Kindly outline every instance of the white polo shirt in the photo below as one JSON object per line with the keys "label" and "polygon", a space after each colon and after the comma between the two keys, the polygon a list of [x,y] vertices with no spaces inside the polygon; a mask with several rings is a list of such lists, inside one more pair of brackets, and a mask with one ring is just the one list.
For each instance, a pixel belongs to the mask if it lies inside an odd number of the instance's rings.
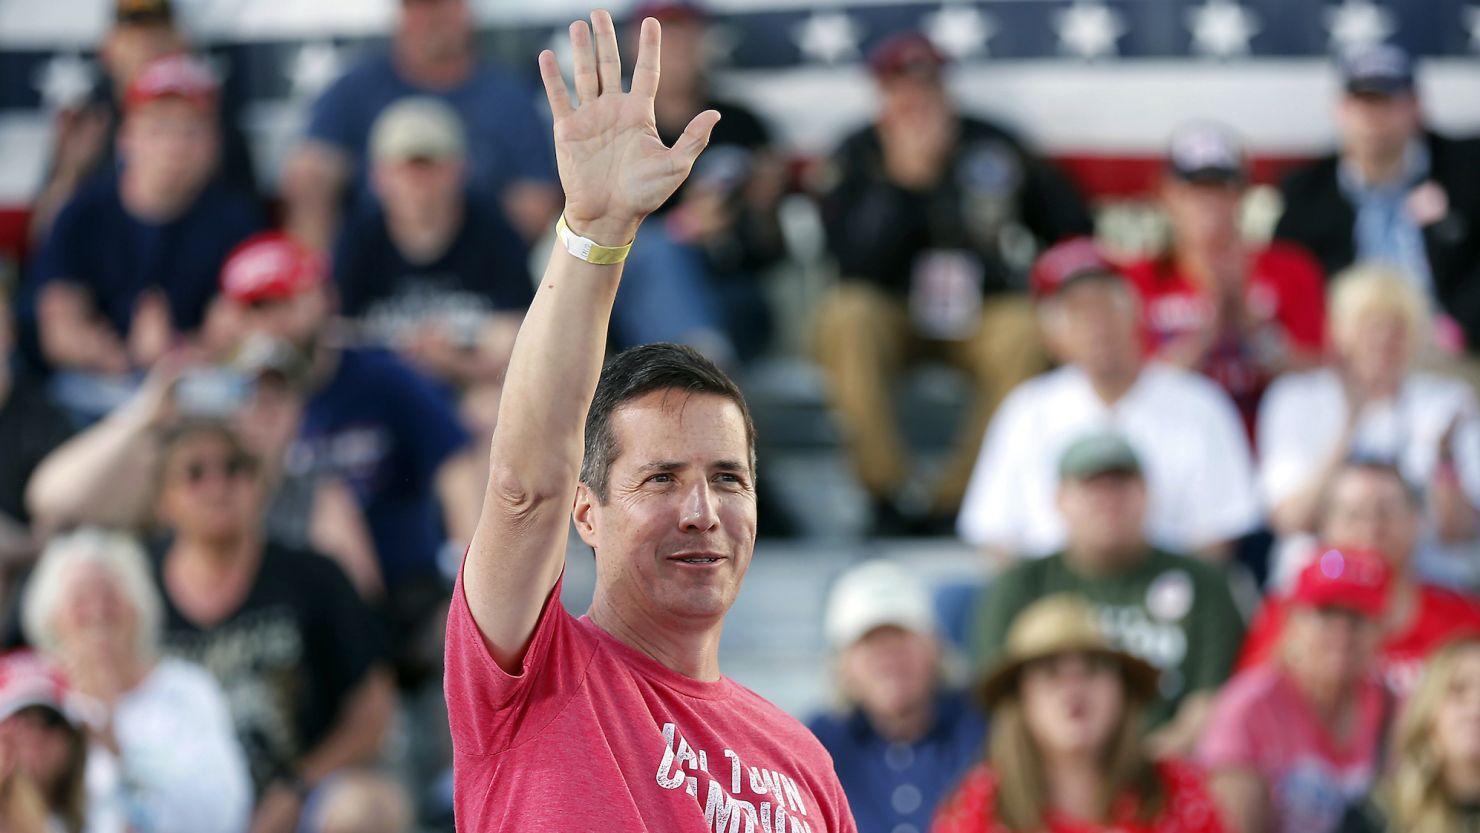
{"label": "white polo shirt", "polygon": [[958,518],[958,534],[971,545],[1000,547],[1026,556],[1040,557],[1063,549],[1067,533],[1056,504],[1059,460],[1069,444],[1091,431],[1113,429],[1122,434],[1136,451],[1144,469],[1149,495],[1147,534],[1152,542],[1171,551],[1186,552],[1236,538],[1254,529],[1260,520],[1249,447],[1239,416],[1224,392],[1200,374],[1153,362],[1145,365],[1132,388],[1111,406],[1100,400],[1083,371],[1069,365],[1024,382],[1005,399],[990,425]]}
{"label": "white polo shirt", "polygon": [[[1429,373],[1410,373],[1393,399],[1366,404],[1356,423],[1351,453],[1395,463],[1410,483],[1421,488],[1429,484],[1437,465],[1439,440],[1457,416],[1465,417],[1454,439],[1453,452],[1462,488],[1473,504],[1480,505],[1480,410],[1472,391],[1463,381]],[[1349,406],[1339,376],[1332,368],[1284,375],[1267,390],[1260,409],[1257,431],[1261,460],[1258,474],[1260,497],[1270,509],[1305,487],[1338,441],[1349,418]],[[1477,578],[1473,567],[1476,545],[1441,545],[1430,522],[1425,530],[1417,567],[1427,578],[1449,584],[1465,584]],[[1278,585],[1288,581],[1303,565],[1304,549],[1284,540],[1279,547],[1273,581]]]}

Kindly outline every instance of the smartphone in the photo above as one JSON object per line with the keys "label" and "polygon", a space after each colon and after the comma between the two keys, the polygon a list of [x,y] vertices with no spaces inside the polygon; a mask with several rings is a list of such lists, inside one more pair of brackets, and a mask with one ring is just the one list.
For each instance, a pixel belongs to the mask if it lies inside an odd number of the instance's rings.
{"label": "smartphone", "polygon": [[182,415],[189,417],[206,418],[227,418],[238,412],[250,399],[254,391],[254,380],[240,371],[224,367],[208,367],[189,370],[183,373],[174,388],[174,400]]}

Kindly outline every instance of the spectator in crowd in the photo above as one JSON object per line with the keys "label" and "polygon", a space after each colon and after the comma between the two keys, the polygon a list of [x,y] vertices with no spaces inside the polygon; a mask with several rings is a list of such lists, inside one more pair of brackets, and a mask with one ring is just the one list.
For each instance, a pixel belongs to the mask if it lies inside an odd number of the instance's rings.
{"label": "spectator in crowd", "polygon": [[484,482],[484,462],[446,397],[422,376],[382,349],[338,348],[326,331],[334,312],[335,296],[322,260],[290,238],[273,232],[248,241],[232,255],[222,272],[222,291],[247,337],[291,356],[307,397],[301,429],[289,453],[288,471],[337,476],[350,487],[367,521],[387,592],[398,663],[404,677],[434,674],[440,658],[440,641],[434,651],[423,646],[423,637],[439,633],[449,594],[437,560],[445,540],[461,553],[476,524]]}
{"label": "spectator in crowd", "polygon": [[1343,833],[1445,833],[1475,829],[1480,823],[1480,638],[1472,635],[1453,641],[1437,653],[1399,717],[1388,775],[1365,801],[1349,809],[1337,831]]}
{"label": "spectator in crowd", "polygon": [[[217,114],[219,89],[206,65],[187,56],[171,56],[152,62],[139,71],[129,89],[118,143],[129,162],[117,175],[102,178],[80,191],[60,214],[35,263],[29,289],[40,348],[45,362],[57,370],[107,376],[120,376],[136,368],[147,368],[182,337],[200,337],[216,293],[216,277],[229,250],[261,226],[254,202],[212,179],[219,145]],[[77,388],[59,387],[55,393],[74,411],[94,419],[118,403],[113,400],[97,401],[98,383],[83,381]]]}
{"label": "spectator in crowd", "polygon": [[88,747],[85,732],[66,704],[66,686],[61,676],[42,659],[31,652],[13,652],[0,658],[0,820],[6,833],[82,833],[87,829],[85,779]]}
{"label": "spectator in crowd", "polygon": [[1100,431],[1071,442],[1060,461],[1057,504],[1068,528],[1066,548],[1053,556],[1016,563],[994,579],[977,607],[971,642],[977,667],[988,667],[999,659],[1017,615],[1044,596],[1071,592],[1093,605],[1110,642],[1160,670],[1159,695],[1146,705],[1151,749],[1164,757],[1190,754],[1202,730],[1213,695],[1229,676],[1245,627],[1222,569],[1193,558],[1160,550],[1146,542],[1147,485],[1140,460],[1123,436]]}
{"label": "spectator in crowd", "polygon": [[936,817],[933,833],[1032,831],[1059,833],[1102,831],[1221,832],[1224,828],[1199,774],[1184,763],[1154,762],[1142,751],[1140,722],[1146,706],[1157,697],[1157,669],[1111,646],[1086,603],[1069,595],[1043,598],[1025,610],[1012,627],[1005,652],[982,684],[982,697],[990,711],[991,735],[985,761],[969,772]]}
{"label": "spectator in crowd", "polygon": [[689,177],[646,225],[624,268],[628,279],[613,308],[612,337],[619,348],[655,342],[688,343],[720,362],[751,359],[769,344],[771,317],[759,275],[785,255],[777,208],[786,188],[786,171],[767,124],[746,106],[714,95],[710,69],[711,35],[705,10],[689,0],[651,0],[640,5],[632,14],[632,43],[637,41],[637,23],[651,16],[664,25],[661,62],[668,76],[653,100],[658,136],[667,144],[675,143],[694,116],[709,109],[721,114],[705,153]]}
{"label": "spectator in crowd", "polygon": [[[64,102],[57,115],[55,142],[44,182],[31,206],[30,237],[38,243],[46,237],[58,212],[87,181],[99,174],[107,175],[117,169],[117,133],[128,88],[142,67],[159,58],[186,53],[190,45],[176,21],[171,0],[115,0],[113,25],[103,37],[98,53],[103,74],[83,101]],[[221,146],[219,174],[228,183],[245,194],[257,193],[250,146],[239,122],[239,102],[230,93],[230,81],[221,83],[222,96],[219,109]]]}
{"label": "spectator in crowd", "polygon": [[1341,62],[1342,93],[1336,109],[1340,151],[1291,176],[1282,187],[1284,210],[1274,236],[1307,247],[1321,262],[1328,276],[1361,262],[1383,262],[1400,272],[1425,301],[1425,308],[1439,315],[1439,342],[1456,352],[1480,347],[1480,227],[1473,218],[1480,217],[1480,145],[1446,139],[1423,128],[1410,57],[1397,46],[1382,44],[1354,49]]}
{"label": "spectator in crowd", "polygon": [[858,476],[872,498],[879,531],[899,531],[911,514],[899,501],[911,473],[893,418],[892,379],[908,366],[925,358],[943,359],[966,370],[976,387],[976,401],[960,435],[960,444],[939,480],[932,512],[948,519],[960,504],[984,430],[994,410],[1011,389],[1046,366],[1030,304],[1021,291],[1034,242],[1043,245],[1090,230],[1090,220],[1080,199],[1066,180],[999,127],[958,113],[944,83],[945,60],[927,38],[908,32],[883,42],[869,58],[881,95],[876,122],[846,139],[827,167],[823,211],[829,245],[842,280],[823,302],[816,321],[818,358],[829,379],[834,402]]}
{"label": "spectator in crowd", "polygon": [[164,442],[157,487],[157,512],[173,536],[154,563],[163,603],[164,653],[204,665],[223,687],[257,792],[253,831],[293,831],[306,802],[324,799],[333,789],[332,774],[375,762],[395,705],[395,690],[382,645],[383,635],[339,568],[313,552],[292,550],[262,539],[259,519],[264,505],[263,485],[256,462],[233,432],[221,423],[195,422],[179,426]]}
{"label": "spectator in crowd", "polygon": [[[1472,598],[1419,579],[1413,564],[1422,516],[1421,495],[1407,484],[1400,470],[1391,464],[1361,459],[1345,462],[1334,472],[1321,508],[1320,540],[1336,547],[1364,549],[1380,554],[1391,570],[1389,601],[1381,623],[1383,640],[1377,665],[1386,684],[1398,696],[1411,693],[1430,654],[1458,633],[1480,632],[1480,605]],[[1286,602],[1273,596],[1256,617],[1239,659],[1239,669],[1250,668],[1269,659],[1282,639]]]}
{"label": "spectator in crowd", "polygon": [[314,250],[328,250],[336,236],[341,210],[365,198],[370,182],[370,133],[379,114],[394,101],[409,95],[432,95],[445,101],[459,113],[468,131],[471,190],[475,196],[502,210],[525,239],[531,241],[544,234],[559,209],[560,198],[547,122],[534,110],[534,92],[503,71],[480,60],[475,49],[472,10],[467,0],[400,0],[400,13],[388,52],[365,59],[328,88],[312,107],[304,141],[287,162],[281,189],[287,204],[289,229]]}
{"label": "spectator in crowd", "polygon": [[39,538],[32,530],[32,520],[24,499],[27,484],[42,460],[69,437],[70,429],[66,417],[52,404],[41,386],[17,374],[17,363],[13,354],[14,330],[9,300],[0,289],[0,451],[0,538],[0,599],[6,598],[5,575],[13,565],[33,557],[39,550]]}
{"label": "spectator in crowd", "polygon": [[371,136],[372,183],[379,200],[351,218],[340,240],[334,270],[342,314],[355,320],[364,339],[390,348],[424,372],[462,392],[465,417],[488,433],[496,419],[499,386],[519,323],[534,293],[522,241],[498,211],[466,195],[467,144],[459,115],[444,101],[430,97],[411,97],[390,105],[377,120]]}
{"label": "spectator in crowd", "polygon": [[127,830],[157,833],[239,833],[246,830],[252,808],[252,788],[245,761],[219,684],[202,668],[182,660],[158,657],[162,620],[159,596],[143,549],[125,534],[84,528],[51,540],[28,584],[22,616],[26,637],[66,674],[70,697],[91,738],[87,757],[88,829],[91,833],[122,833]]}
{"label": "spectator in crowd", "polygon": [[1233,831],[1244,833],[1327,833],[1334,830],[1348,804],[1365,794],[1378,775],[1380,752],[1392,709],[1391,697],[1375,673],[1374,663],[1387,596],[1389,569],[1381,558],[1365,551],[1328,549],[1301,572],[1289,599],[1288,616],[1276,660],[1237,674],[1219,695],[1197,755],[1210,774],[1210,785]]}
{"label": "spectator in crowd", "polygon": [[957,526],[962,538],[1002,561],[1014,556],[1041,557],[1065,548],[1067,529],[1057,503],[1058,467],[1069,444],[1093,429],[1114,428],[1132,445],[1144,469],[1148,496],[1146,527],[1149,543],[1175,552],[1220,556],[1258,523],[1249,446],[1234,406],[1219,388],[1200,374],[1144,359],[1135,292],[1087,238],[1061,243],[1040,257],[1031,275],[1040,318],[1050,348],[1064,366],[1022,384],[1003,402],[986,435]]}
{"label": "spectator in crowd", "polygon": [[943,645],[928,590],[920,579],[898,564],[874,560],[851,569],[834,584],[827,606],[824,629],[837,661],[837,685],[846,710],[817,716],[807,725],[831,755],[860,833],[890,833],[903,829],[926,831],[938,804],[963,774],[982,757],[986,726],[983,717],[965,695],[949,686]]}
{"label": "spectator in crowd", "polygon": [[1394,462],[1414,487],[1422,491],[1427,509],[1416,567],[1421,575],[1453,584],[1470,584],[1480,579],[1470,562],[1480,518],[1480,415],[1473,390],[1461,381],[1415,370],[1413,366],[1428,329],[1424,301],[1404,277],[1380,268],[1360,268],[1347,272],[1331,288],[1330,316],[1334,361],[1329,368],[1284,376],[1269,389],[1259,416],[1260,489],[1272,526],[1287,542],[1276,558],[1275,576],[1286,581],[1302,566],[1298,557],[1309,549],[1287,544],[1294,536],[1315,531],[1322,496],[1328,492],[1332,475],[1353,455]]}
{"label": "spectator in crowd", "polygon": [[1288,370],[1309,368],[1319,362],[1325,349],[1323,276],[1319,265],[1299,247],[1279,242],[1260,248],[1245,243],[1238,221],[1249,173],[1243,148],[1229,129],[1210,123],[1193,123],[1178,130],[1172,137],[1159,197],[1170,226],[1170,243],[1166,251],[1127,266],[1124,273],[1141,295],[1144,328],[1152,355],[1173,365],[1204,372],[1231,396],[1252,435],[1259,398],[1273,377]]}
{"label": "spectator in crowd", "polygon": [[367,523],[354,496],[343,481],[328,474],[286,470],[290,448],[300,429],[304,404],[301,375],[290,354],[247,347],[233,364],[218,366],[185,365],[185,357],[172,354],[159,361],[129,401],[55,450],[39,465],[25,496],[29,509],[50,528],[89,524],[132,530],[144,536],[156,530],[155,507],[148,489],[119,489],[117,483],[150,483],[158,469],[161,435],[186,419],[209,417],[228,419],[261,466],[261,475],[270,498],[264,521],[265,534],[278,544],[323,552],[338,563],[367,600],[380,601],[385,592]]}

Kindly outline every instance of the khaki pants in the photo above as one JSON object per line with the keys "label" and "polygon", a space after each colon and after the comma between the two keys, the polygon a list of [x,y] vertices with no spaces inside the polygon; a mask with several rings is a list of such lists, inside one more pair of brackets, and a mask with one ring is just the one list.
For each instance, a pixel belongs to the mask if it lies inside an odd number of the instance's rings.
{"label": "khaki pants", "polygon": [[847,436],[849,450],[862,485],[876,498],[892,497],[911,474],[894,415],[893,383],[904,369],[924,359],[942,360],[968,373],[975,383],[975,402],[935,490],[935,510],[942,512],[956,511],[966,490],[987,424],[998,405],[1013,387],[1046,369],[1047,361],[1031,301],[1024,295],[998,295],[985,297],[980,325],[972,336],[951,342],[926,339],[913,332],[906,301],[865,284],[845,281],[829,293],[820,307],[815,330],[817,358],[829,379],[834,409]]}

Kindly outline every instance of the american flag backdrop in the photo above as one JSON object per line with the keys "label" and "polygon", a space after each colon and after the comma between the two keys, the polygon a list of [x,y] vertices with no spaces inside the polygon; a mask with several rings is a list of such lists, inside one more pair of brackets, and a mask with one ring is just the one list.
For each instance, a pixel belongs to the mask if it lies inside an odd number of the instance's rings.
{"label": "american flag backdrop", "polygon": [[[801,155],[820,153],[871,113],[873,89],[860,60],[874,44],[901,28],[919,28],[958,61],[951,81],[965,106],[1006,123],[1069,164],[1084,185],[1100,194],[1134,192],[1172,127],[1191,118],[1214,118],[1240,129],[1257,155],[1273,161],[1310,155],[1329,145],[1335,78],[1329,56],[1347,47],[1375,41],[1397,42],[1419,57],[1419,84],[1432,125],[1459,134],[1480,132],[1480,0],[892,0],[710,0],[716,19],[713,46],[723,93],[753,104]],[[236,86],[267,182],[298,131],[312,98],[363,50],[382,47],[397,10],[396,0],[175,0],[182,23]],[[85,93],[96,75],[93,49],[110,21],[110,0],[0,0],[0,209],[21,207],[34,191],[45,164],[53,111]],[[534,56],[591,4],[569,0],[474,0],[486,54],[534,80]],[[618,15],[630,3],[611,4]]]}

